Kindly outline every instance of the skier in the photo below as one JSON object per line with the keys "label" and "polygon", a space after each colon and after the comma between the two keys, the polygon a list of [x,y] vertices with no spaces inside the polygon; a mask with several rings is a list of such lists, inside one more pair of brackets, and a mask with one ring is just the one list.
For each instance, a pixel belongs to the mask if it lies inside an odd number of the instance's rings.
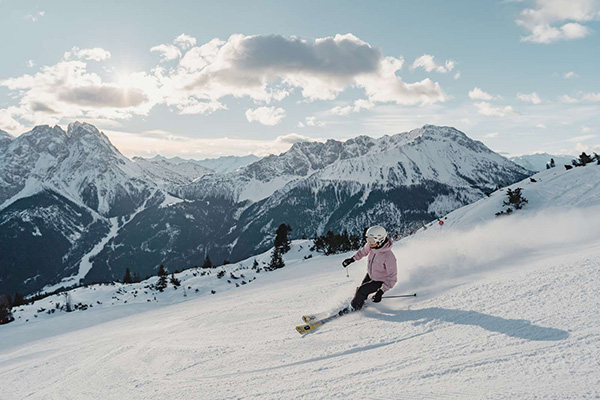
{"label": "skier", "polygon": [[351,302],[351,307],[355,310],[360,310],[369,294],[376,293],[372,298],[373,302],[377,303],[381,301],[384,292],[392,288],[395,284],[397,280],[397,264],[395,256],[391,250],[393,242],[391,238],[387,236],[387,231],[382,226],[372,226],[366,232],[366,237],[367,243],[352,257],[344,260],[342,264],[344,268],[368,255],[367,268],[367,273]]}

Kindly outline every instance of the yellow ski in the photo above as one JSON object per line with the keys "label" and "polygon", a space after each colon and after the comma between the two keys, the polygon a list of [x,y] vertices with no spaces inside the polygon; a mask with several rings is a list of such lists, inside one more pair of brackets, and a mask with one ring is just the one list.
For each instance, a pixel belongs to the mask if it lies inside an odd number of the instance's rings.
{"label": "yellow ski", "polygon": [[296,330],[302,335],[310,333],[322,325],[350,312],[350,308],[346,308],[341,310],[337,313],[323,319],[317,320],[315,316],[306,315],[302,317],[306,324],[302,325],[296,326]]}
{"label": "yellow ski", "polygon": [[296,326],[296,330],[302,335],[306,334],[314,330],[324,324],[323,323],[322,321],[315,321],[314,323],[310,323],[303,325]]}

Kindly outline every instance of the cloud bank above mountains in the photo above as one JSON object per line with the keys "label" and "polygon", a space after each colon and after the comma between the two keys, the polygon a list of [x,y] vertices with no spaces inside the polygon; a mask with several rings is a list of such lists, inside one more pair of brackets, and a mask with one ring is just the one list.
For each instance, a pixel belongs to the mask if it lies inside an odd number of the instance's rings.
{"label": "cloud bank above mountains", "polygon": [[[111,52],[100,48],[82,49],[73,46],[57,64],[41,67],[37,73],[0,80],[0,86],[8,88],[19,101],[17,105],[1,110],[3,126],[13,130],[23,124],[57,123],[63,118],[83,118],[127,119],[137,115],[148,115],[152,107],[162,104],[172,107],[178,114],[208,114],[227,107],[222,101],[225,97],[248,98],[261,106],[247,112],[248,120],[270,125],[276,125],[284,114],[281,109],[265,106],[282,100],[297,90],[306,102],[336,99],[346,88],[359,88],[364,94],[363,104],[392,103],[403,105],[431,104],[444,101],[448,98],[439,83],[427,78],[414,82],[406,82],[398,75],[404,64],[402,57],[385,56],[381,50],[351,34],[312,39],[274,35],[232,35],[227,40],[215,39],[197,46],[196,39],[183,33],[170,43],[154,46],[149,51],[159,53],[158,65],[148,71],[136,72],[110,80],[96,72],[91,72],[90,63],[101,63],[111,58]],[[434,72],[453,68],[453,62],[447,61],[444,66],[435,66]],[[429,72],[433,57],[417,64]],[[276,109],[277,117],[267,116],[267,111]]]}

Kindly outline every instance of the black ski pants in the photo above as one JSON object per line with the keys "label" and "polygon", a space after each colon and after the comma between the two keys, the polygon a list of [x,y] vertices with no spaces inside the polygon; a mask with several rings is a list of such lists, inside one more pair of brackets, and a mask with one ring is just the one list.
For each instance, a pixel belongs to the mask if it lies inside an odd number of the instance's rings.
{"label": "black ski pants", "polygon": [[351,302],[351,306],[356,310],[361,309],[363,305],[369,294],[373,293],[380,289],[384,282],[381,281],[373,281],[367,273],[362,282],[361,286],[357,288],[355,296]]}

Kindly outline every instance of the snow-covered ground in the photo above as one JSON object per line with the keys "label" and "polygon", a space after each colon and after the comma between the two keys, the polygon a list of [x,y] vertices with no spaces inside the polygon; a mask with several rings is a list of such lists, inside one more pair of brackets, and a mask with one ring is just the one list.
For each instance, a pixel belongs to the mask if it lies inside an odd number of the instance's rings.
{"label": "snow-covered ground", "polygon": [[[512,399],[521,398],[575,399],[600,397],[600,231],[600,167],[594,165],[567,171],[556,169],[543,172],[512,187],[522,187],[529,204],[512,215],[495,219],[505,197],[505,190],[448,215],[442,228],[436,223],[394,246],[399,262],[399,282],[389,295],[417,291],[417,298],[389,299],[323,326],[314,333],[300,337],[294,328],[303,313],[333,310],[349,298],[365,271],[365,260],[350,265],[350,279],[339,264],[348,254],[308,258],[307,242],[297,242],[286,256],[287,266],[239,287],[211,277],[194,275],[195,269],[181,273],[183,283],[200,291],[169,288],[154,299],[138,291],[133,298],[132,286],[117,287],[99,286],[95,291],[106,290],[102,307],[68,313],[41,314],[24,323],[23,318],[0,328],[0,399],[145,399],[149,398],[206,399],[368,398],[373,399],[421,399],[454,398]],[[95,299],[92,287],[72,292],[73,302]],[[252,279],[250,259],[239,265],[225,266]],[[107,304],[118,289],[125,291],[116,305]]]}

